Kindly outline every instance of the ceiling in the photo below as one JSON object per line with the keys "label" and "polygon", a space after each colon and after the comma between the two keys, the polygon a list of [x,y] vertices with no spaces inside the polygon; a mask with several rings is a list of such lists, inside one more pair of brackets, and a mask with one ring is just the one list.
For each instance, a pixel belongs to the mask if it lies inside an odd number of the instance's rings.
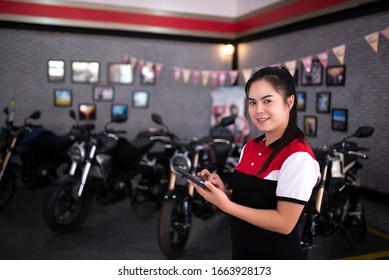
{"label": "ceiling", "polygon": [[59,26],[93,28],[163,34],[171,35],[215,38],[234,39],[292,24],[298,22],[356,7],[376,0],[240,0],[198,0],[194,1],[176,0],[66,0],[59,1],[40,0],[3,0],[0,6],[0,21],[28,23]]}

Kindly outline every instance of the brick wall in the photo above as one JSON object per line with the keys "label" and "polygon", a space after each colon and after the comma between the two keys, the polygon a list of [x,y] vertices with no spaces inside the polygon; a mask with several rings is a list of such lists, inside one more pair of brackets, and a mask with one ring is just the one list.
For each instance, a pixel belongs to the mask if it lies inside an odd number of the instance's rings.
{"label": "brick wall", "polygon": [[[313,147],[335,143],[354,132],[359,125],[371,125],[375,127],[375,134],[370,138],[357,140],[361,145],[371,148],[369,160],[364,162],[364,167],[361,171],[361,184],[375,190],[389,193],[389,167],[388,163],[389,153],[389,113],[388,109],[389,97],[389,41],[380,35],[379,48],[376,54],[365,40],[364,36],[373,32],[382,30],[389,26],[389,11],[324,25],[244,43],[239,46],[239,68],[248,68],[265,65],[270,65],[304,57],[310,55],[314,55],[342,44],[346,44],[346,53],[344,63],[346,67],[346,86],[326,86],[324,77],[322,86],[301,86],[301,74],[298,84],[297,90],[305,91],[307,96],[306,111],[299,112],[299,124],[302,128],[304,115],[317,116],[318,123],[317,137],[306,137]],[[331,107],[348,109],[349,118],[348,123],[348,132],[331,131],[331,114],[316,113],[316,92],[327,91],[331,92]],[[330,52],[328,66],[340,65],[334,54]]]}
{"label": "brick wall", "polygon": [[[16,97],[16,112],[15,121],[18,125],[23,122],[24,118],[34,110],[42,110],[42,117],[38,122],[59,134],[64,133],[74,123],[68,116],[69,107],[53,107],[53,89],[73,89],[73,101],[72,108],[77,110],[79,103],[96,103],[97,107],[96,131],[103,129],[104,123],[110,119],[111,103],[128,104],[129,108],[128,122],[115,126],[128,130],[127,137],[132,140],[138,131],[155,125],[150,116],[152,112],[160,113],[166,123],[170,126],[172,131],[183,137],[206,136],[209,130],[210,94],[213,89],[209,81],[208,86],[203,86],[200,79],[198,86],[191,83],[185,84],[182,79],[178,83],[173,80],[173,67],[207,70],[229,69],[231,65],[231,58],[224,57],[221,53],[222,44],[210,43],[203,43],[141,38],[45,31],[37,31],[3,28],[0,32],[0,55],[1,59],[0,68],[0,104],[1,110],[10,104],[11,97]],[[99,61],[100,65],[99,85],[107,84],[107,63],[112,62],[121,62],[123,54],[127,54],[136,58],[160,63],[164,65],[155,85],[142,85],[136,72],[134,85],[114,85],[114,100],[110,102],[95,102],[92,96],[93,84],[71,83],[71,61]],[[65,81],[58,83],[47,82],[47,62],[52,59],[65,60]],[[149,107],[145,109],[132,108],[131,98],[133,90],[147,90],[150,95]],[[4,122],[4,114],[0,113],[0,123]]]}
{"label": "brick wall", "polygon": [[[70,63],[75,60],[100,61],[100,84],[107,84],[107,62],[120,62],[123,54],[165,64],[156,85],[149,86],[141,85],[137,75],[134,85],[115,85],[115,98],[113,102],[97,102],[97,130],[101,130],[104,124],[110,117],[111,103],[125,103],[129,105],[129,117],[127,122],[116,126],[128,130],[127,137],[131,140],[138,131],[154,125],[150,118],[151,112],[158,112],[174,132],[183,137],[204,136],[209,132],[210,102],[211,86],[203,87],[200,81],[198,86],[173,82],[173,67],[207,70],[208,69],[229,69],[231,62],[220,54],[221,45],[213,43],[200,43],[154,39],[73,33],[26,30],[4,28],[0,30],[0,53],[1,57],[0,70],[0,107],[8,106],[12,96],[16,97],[16,123],[21,123],[26,115],[35,110],[42,110],[42,116],[39,122],[59,134],[63,133],[73,124],[68,115],[69,108],[53,107],[53,90],[57,88],[68,88],[73,90],[73,108],[76,109],[79,103],[94,103],[92,96],[92,85],[71,83]],[[299,113],[299,123],[301,127],[304,115],[318,116],[317,137],[308,137],[309,142],[314,146],[327,145],[340,140],[352,132],[360,125],[373,125],[376,129],[373,138],[357,140],[362,144],[371,148],[370,157],[361,173],[362,184],[372,189],[389,193],[389,173],[387,160],[389,156],[387,145],[389,137],[389,114],[387,109],[389,85],[388,73],[389,59],[389,43],[381,34],[378,54],[374,52],[366,42],[362,36],[389,27],[389,11],[319,26],[244,43],[238,47],[239,69],[279,63],[309,55],[313,55],[341,44],[346,44],[346,86],[331,87],[323,85],[319,86],[301,86],[299,81],[298,89],[307,93],[306,111]],[[349,109],[349,132],[331,131],[331,114],[316,114],[316,93],[321,91],[330,91],[332,95],[332,107]],[[48,59],[60,59],[65,61],[66,72],[65,83],[47,83],[47,63]],[[150,92],[150,106],[146,109],[131,108],[131,95],[133,90],[146,90]],[[334,55],[330,54],[329,65],[339,65]],[[4,115],[0,113],[0,123],[4,122]]]}

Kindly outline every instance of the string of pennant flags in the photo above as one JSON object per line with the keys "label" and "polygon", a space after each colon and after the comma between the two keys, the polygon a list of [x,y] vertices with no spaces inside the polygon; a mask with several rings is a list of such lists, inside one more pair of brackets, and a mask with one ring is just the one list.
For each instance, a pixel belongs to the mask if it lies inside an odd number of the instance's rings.
{"label": "string of pennant flags", "polygon": [[[227,80],[231,86],[234,84],[241,73],[246,83],[253,73],[263,67],[257,67],[238,70],[204,70],[185,68],[175,66],[170,68],[173,70],[173,77],[176,83],[183,81],[186,85],[191,81],[193,85],[198,85],[200,81],[203,86],[208,86],[209,82],[215,89],[218,85],[223,87]],[[312,68],[312,62],[314,58],[317,58],[325,69],[327,66],[330,53],[330,50],[326,50],[315,55],[310,55],[297,59],[290,60],[283,63],[286,68],[287,68],[293,77],[297,68],[297,62],[301,61],[305,71],[309,73]],[[154,69],[156,78],[158,78],[163,68],[166,69],[164,64],[131,57],[126,54],[122,57],[122,63],[130,63],[133,69],[137,68],[137,73],[141,72],[144,67],[147,69]],[[364,36],[365,40],[376,54],[378,50],[380,33],[389,41],[389,27],[385,28],[385,29],[368,34]],[[341,65],[343,65],[346,52],[346,44],[342,44],[331,49]],[[272,64],[271,66],[281,66],[282,63]]]}

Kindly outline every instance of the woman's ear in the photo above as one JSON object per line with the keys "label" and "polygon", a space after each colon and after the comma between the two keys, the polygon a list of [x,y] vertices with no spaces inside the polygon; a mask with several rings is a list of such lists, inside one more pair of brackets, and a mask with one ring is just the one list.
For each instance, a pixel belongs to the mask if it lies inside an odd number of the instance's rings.
{"label": "woman's ear", "polygon": [[294,104],[295,97],[296,96],[292,95],[291,96],[287,98],[287,102],[288,104],[289,110],[291,110]]}

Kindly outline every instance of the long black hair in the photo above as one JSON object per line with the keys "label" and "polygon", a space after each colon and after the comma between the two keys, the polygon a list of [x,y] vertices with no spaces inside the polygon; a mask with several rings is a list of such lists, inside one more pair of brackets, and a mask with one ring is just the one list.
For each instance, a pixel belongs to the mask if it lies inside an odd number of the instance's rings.
{"label": "long black hair", "polygon": [[249,91],[253,83],[260,80],[265,80],[271,84],[276,91],[282,95],[285,102],[287,102],[287,98],[293,95],[294,97],[294,102],[292,107],[289,112],[289,120],[286,129],[281,138],[272,144],[273,151],[262,166],[258,173],[260,173],[267,169],[272,160],[280,153],[280,151],[296,138],[303,142],[304,138],[304,134],[297,125],[297,100],[294,79],[288,70],[284,67],[280,66],[274,67],[266,67],[262,68],[253,74],[246,84],[245,91],[247,98],[249,97]]}

